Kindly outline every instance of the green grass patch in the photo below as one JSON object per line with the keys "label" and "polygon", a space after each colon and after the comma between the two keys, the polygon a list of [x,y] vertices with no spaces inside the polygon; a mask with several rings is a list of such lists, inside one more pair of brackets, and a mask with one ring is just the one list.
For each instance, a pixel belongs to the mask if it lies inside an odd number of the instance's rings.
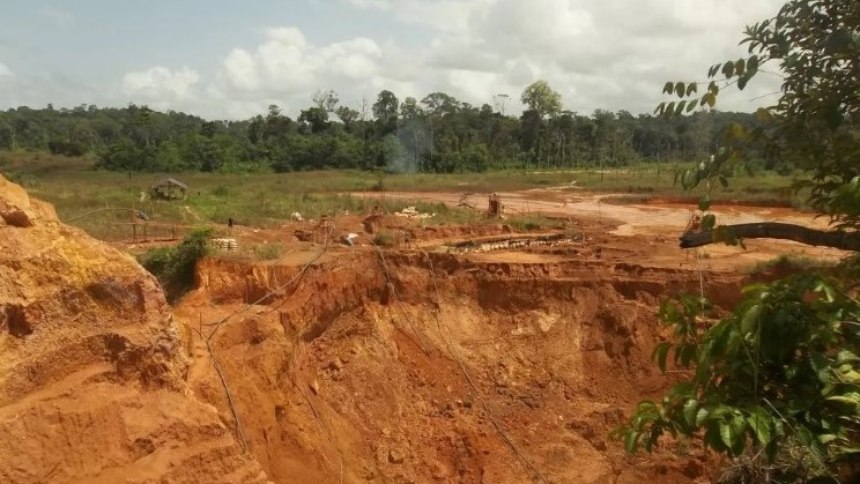
{"label": "green grass patch", "polygon": [[[656,197],[694,198],[702,191],[689,192],[675,184],[674,172],[690,164],[645,164],[610,170],[506,171],[453,174],[411,174],[381,175],[377,173],[347,170],[286,173],[124,173],[92,170],[93,158],[72,158],[32,152],[0,152],[0,173],[26,187],[32,196],[53,203],[60,217],[104,240],[131,240],[134,210],[144,210],[151,222],[146,235],[150,238],[177,235],[169,225],[191,226],[214,223],[225,224],[229,218],[243,225],[265,228],[277,226],[297,211],[309,220],[325,214],[366,213],[376,204],[381,204],[390,213],[411,205],[420,211],[438,215],[423,222],[428,225],[481,223],[483,219],[480,213],[439,204],[385,199],[383,190],[374,198],[349,196],[349,192],[367,192],[382,188],[392,191],[473,193],[480,194],[560,186],[572,193],[582,190]],[[714,188],[712,198],[716,201],[725,200],[802,205],[802,199],[786,190],[794,179],[763,171],[758,175],[733,178],[728,189]],[[186,200],[166,202],[148,199],[149,186],[167,176],[173,176],[190,186]]]}
{"label": "green grass patch", "polygon": [[517,216],[506,219],[505,223],[514,229],[520,232],[528,232],[542,230],[559,228],[561,225],[558,221],[550,218],[538,215],[526,215],[524,216]]}
{"label": "green grass patch", "polygon": [[284,245],[280,243],[268,243],[253,246],[252,249],[253,257],[257,260],[267,261],[278,260],[284,252]]}

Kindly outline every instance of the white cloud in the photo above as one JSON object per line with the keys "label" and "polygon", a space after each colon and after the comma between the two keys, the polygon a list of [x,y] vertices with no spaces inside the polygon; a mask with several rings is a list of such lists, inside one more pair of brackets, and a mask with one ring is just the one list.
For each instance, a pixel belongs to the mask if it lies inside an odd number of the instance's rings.
{"label": "white cloud", "polygon": [[[476,104],[488,101],[493,92],[504,88],[515,100],[528,83],[543,77],[562,94],[567,108],[587,113],[597,108],[647,113],[659,100],[660,87],[666,80],[700,80],[711,63],[739,57],[745,53],[738,45],[744,25],[774,14],[782,0],[751,2],[744,0],[706,0],[695,2],[688,0],[602,0],[598,2],[587,0],[487,0],[473,2],[468,18],[468,28],[455,32],[439,25],[428,59],[430,69],[447,72],[448,85],[435,86]],[[780,80],[761,76],[744,93],[724,96],[719,108],[749,110],[755,106],[748,101],[759,93],[774,90]],[[384,2],[387,9],[394,10],[393,2]]]}
{"label": "white cloud", "polygon": [[[236,103],[230,110],[234,112],[244,111],[248,108],[275,103],[280,105],[292,115],[297,115],[299,110],[308,106],[312,95],[318,89],[335,89],[345,103],[356,105],[363,96],[374,96],[381,86],[388,85],[388,78],[381,73],[386,70],[394,74],[398,69],[384,69],[382,63],[384,58],[393,59],[399,56],[394,48],[384,56],[382,46],[370,38],[360,37],[318,45],[310,42],[299,28],[292,26],[266,29],[264,40],[256,48],[249,50],[238,48],[232,50],[224,59],[214,81],[206,91],[207,95],[220,99],[229,99]],[[391,83],[403,88],[405,84],[391,78]]]}
{"label": "white cloud", "polygon": [[63,26],[73,24],[76,20],[76,16],[70,12],[49,6],[50,7],[45,7],[39,10],[39,15],[58,25]]}
{"label": "white cloud", "polygon": [[[137,102],[215,117],[241,118],[264,112],[268,104],[278,104],[293,117],[310,105],[312,94],[319,89],[335,89],[342,103],[356,108],[364,97],[372,103],[380,89],[390,89],[401,99],[409,95],[420,98],[432,91],[442,91],[477,106],[491,102],[494,95],[506,92],[512,98],[506,112],[518,114],[520,93],[529,83],[542,78],[562,94],[566,108],[587,114],[598,108],[648,113],[661,99],[660,90],[665,80],[702,80],[709,64],[743,55],[745,50],[737,45],[745,25],[774,14],[783,0],[574,0],[339,0],[347,15],[350,8],[367,10],[392,28],[361,31],[357,23],[358,34],[319,42],[312,22],[298,26],[277,26],[261,31],[262,37],[256,45],[240,45],[217,54],[212,71],[196,66],[174,69],[156,65],[125,74],[117,86],[88,86],[97,97],[81,101],[100,104]],[[11,99],[52,102],[83,97],[85,90],[61,90],[53,87],[60,77],[34,84],[25,81],[42,75],[16,71]],[[761,74],[742,94],[735,91],[722,96],[719,108],[749,110],[756,106],[750,99],[778,89],[779,77]],[[56,21],[74,21],[74,15],[46,7],[41,14]],[[0,63],[0,81],[12,79],[11,71]],[[35,90],[45,88],[42,97]]]}
{"label": "white cloud", "polygon": [[13,77],[13,73],[10,68],[1,62],[0,63],[0,80],[1,82],[4,78],[8,79]]}
{"label": "white cloud", "polygon": [[234,49],[227,57],[223,63],[226,78],[233,86],[239,89],[249,91],[257,89],[260,83],[256,62],[251,54],[241,49]]}
{"label": "white cloud", "polygon": [[294,26],[267,29],[266,39],[253,53],[240,49],[234,49],[223,61],[223,77],[232,88],[246,91],[261,90],[287,94],[303,92],[320,87],[327,82],[352,82],[367,79],[377,74],[383,51],[375,41],[361,37],[322,46],[313,45],[307,41],[301,30]]}
{"label": "white cloud", "polygon": [[473,13],[492,3],[495,0],[343,0],[348,4],[358,8],[375,9],[387,12],[402,21],[427,26],[436,30],[452,32],[464,31],[468,26],[469,20]]}
{"label": "white cloud", "polygon": [[199,73],[186,67],[174,71],[162,66],[157,66],[145,70],[127,73],[122,80],[122,89],[123,93],[134,98],[133,100],[137,102],[143,101],[148,102],[158,109],[164,109],[172,107],[177,103],[187,103],[194,100],[197,96],[196,88],[200,80]]}

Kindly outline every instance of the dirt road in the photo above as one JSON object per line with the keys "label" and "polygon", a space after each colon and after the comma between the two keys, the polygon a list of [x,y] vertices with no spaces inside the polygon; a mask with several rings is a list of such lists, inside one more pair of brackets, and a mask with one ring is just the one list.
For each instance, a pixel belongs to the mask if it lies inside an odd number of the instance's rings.
{"label": "dirt road", "polygon": [[[624,203],[625,195],[588,193],[580,191],[570,191],[561,187],[499,193],[509,216],[536,214],[575,219],[588,219],[607,226],[607,233],[622,238],[608,243],[616,247],[632,251],[631,255],[641,262],[653,264],[665,264],[681,267],[688,266],[697,260],[708,270],[738,270],[784,255],[831,261],[839,260],[847,254],[842,251],[818,247],[809,247],[792,241],[772,240],[751,240],[745,242],[746,248],[717,244],[695,251],[678,250],[676,241],[688,224],[690,216],[698,208],[693,204],[671,203]],[[820,229],[827,229],[827,220],[789,208],[719,204],[712,207],[719,224],[731,224],[765,222],[779,222],[797,224]],[[452,192],[400,192],[370,193],[353,193],[358,196],[444,203],[453,207],[458,206],[463,194]],[[486,194],[475,194],[468,200],[482,210],[486,204]]]}

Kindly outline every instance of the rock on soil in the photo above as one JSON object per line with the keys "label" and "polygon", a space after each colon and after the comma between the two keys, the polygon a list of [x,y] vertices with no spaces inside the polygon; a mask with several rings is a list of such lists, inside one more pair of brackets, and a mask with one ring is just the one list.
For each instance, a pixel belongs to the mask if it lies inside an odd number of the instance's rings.
{"label": "rock on soil", "polygon": [[256,461],[243,451],[213,407],[194,399],[184,379],[188,366],[169,307],[155,280],[129,257],[60,222],[50,205],[30,199],[23,189],[0,177],[0,483],[68,482],[267,482],[265,475]]}

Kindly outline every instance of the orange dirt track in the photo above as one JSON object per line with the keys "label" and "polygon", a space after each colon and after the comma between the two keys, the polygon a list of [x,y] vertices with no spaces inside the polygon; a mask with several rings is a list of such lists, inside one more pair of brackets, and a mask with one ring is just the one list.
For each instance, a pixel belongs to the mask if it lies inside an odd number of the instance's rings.
{"label": "orange dirt track", "polygon": [[[570,240],[521,248],[452,253],[438,246],[456,240],[520,235],[503,225],[422,227],[422,222],[384,215],[379,224],[394,234],[395,247],[376,250],[357,215],[335,217],[333,237],[359,233],[357,247],[296,241],[292,233],[314,227],[310,222],[292,222],[277,230],[233,229],[240,248],[277,240],[287,248],[277,260],[262,262],[228,252],[203,260],[197,267],[197,288],[170,310],[154,282],[130,258],[58,223],[48,206],[28,200],[20,189],[0,179],[0,215],[23,212],[34,225],[0,223],[0,409],[0,482],[176,482],[381,483],[660,482],[708,482],[713,462],[696,448],[682,449],[670,442],[657,454],[628,457],[610,434],[640,399],[659,396],[672,382],[650,362],[651,350],[664,335],[655,315],[661,299],[681,291],[704,291],[723,308],[737,300],[749,264],[791,251],[833,260],[842,254],[781,242],[749,241],[747,250],[712,245],[695,254],[677,249],[676,239],[689,217],[686,207],[608,204],[600,196],[546,190],[501,195],[509,210],[554,214]],[[782,209],[717,207],[722,222],[763,219],[813,224],[805,215]],[[459,194],[388,194],[384,196],[458,203]]]}

